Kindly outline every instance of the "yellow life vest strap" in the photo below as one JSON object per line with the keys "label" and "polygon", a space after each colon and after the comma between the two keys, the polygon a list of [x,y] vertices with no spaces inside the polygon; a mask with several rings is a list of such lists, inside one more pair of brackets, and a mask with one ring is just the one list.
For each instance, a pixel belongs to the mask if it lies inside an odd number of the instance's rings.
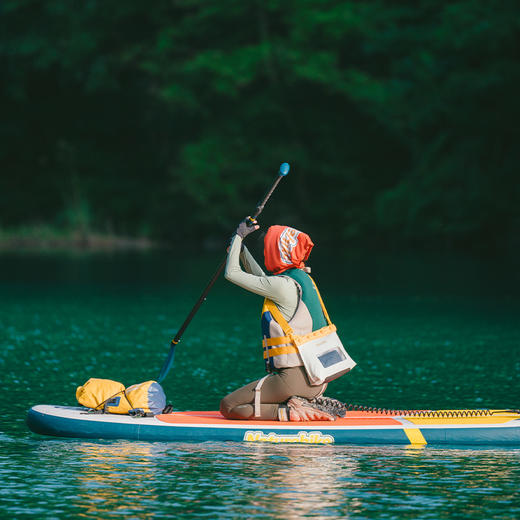
{"label": "yellow life vest strap", "polygon": [[[299,335],[293,334],[290,336],[285,336],[277,338],[264,338],[263,342],[264,350],[264,354],[263,352],[264,359],[275,356],[286,354],[291,354],[298,353],[298,346],[309,341],[328,335],[336,331],[336,326],[332,324],[305,335]],[[275,348],[267,349],[267,347],[275,346]],[[274,345],[285,345],[280,347]]]}
{"label": "yellow life vest strap", "polygon": [[264,347],[271,347],[281,345],[283,345],[291,342],[291,340],[289,336],[281,336],[283,337],[265,338],[264,337],[263,343]]}
{"label": "yellow life vest strap", "polygon": [[293,331],[287,321],[283,316],[278,308],[273,301],[266,298],[264,302],[264,307],[262,311],[265,312],[266,310],[269,311],[275,320],[281,327],[284,333],[289,336],[293,334]]}
{"label": "yellow life vest strap", "polygon": [[268,350],[264,350],[263,355],[264,359],[280,355],[293,354],[297,354],[299,350],[295,347],[291,345],[287,345],[287,346],[280,347],[276,347]]}
{"label": "yellow life vest strap", "polygon": [[285,336],[280,337],[268,338],[264,338],[263,343],[264,347],[271,347],[275,346],[288,344],[293,342],[298,345],[310,340],[327,335],[337,330],[335,325],[331,324],[322,328],[305,335],[299,335],[293,334]]}

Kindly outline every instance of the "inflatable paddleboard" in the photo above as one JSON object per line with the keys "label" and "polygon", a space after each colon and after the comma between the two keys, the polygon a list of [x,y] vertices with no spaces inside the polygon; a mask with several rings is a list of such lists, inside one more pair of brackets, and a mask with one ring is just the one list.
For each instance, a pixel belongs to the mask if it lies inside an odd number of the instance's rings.
{"label": "inflatable paddleboard", "polygon": [[97,439],[124,439],[150,441],[194,442],[215,441],[323,444],[337,444],[466,445],[520,446],[520,413],[516,410],[465,410],[423,411],[408,415],[397,415],[393,412],[367,411],[349,411],[344,418],[339,418],[335,421],[282,422],[249,420],[245,421],[225,419],[219,412],[203,411],[176,412],[149,417],[133,417],[125,415],[91,413],[85,408],[48,405],[36,405],[28,411],[27,422],[29,428],[35,433],[52,436]]}

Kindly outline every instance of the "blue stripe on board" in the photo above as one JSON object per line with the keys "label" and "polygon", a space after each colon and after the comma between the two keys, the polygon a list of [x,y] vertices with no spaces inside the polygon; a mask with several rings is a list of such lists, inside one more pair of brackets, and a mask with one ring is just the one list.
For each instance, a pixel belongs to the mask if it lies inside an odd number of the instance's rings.
{"label": "blue stripe on board", "polygon": [[452,428],[421,428],[421,432],[426,440],[428,444],[461,445],[471,445],[475,446],[480,445],[491,445],[500,446],[498,445],[520,446],[520,423],[515,427],[500,426],[494,427],[476,427],[466,428],[462,427]]}

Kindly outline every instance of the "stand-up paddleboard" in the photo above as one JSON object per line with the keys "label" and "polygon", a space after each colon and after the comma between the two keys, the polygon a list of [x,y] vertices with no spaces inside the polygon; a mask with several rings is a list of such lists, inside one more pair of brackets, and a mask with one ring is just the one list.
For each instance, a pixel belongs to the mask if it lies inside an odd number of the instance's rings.
{"label": "stand-up paddleboard", "polygon": [[219,412],[200,411],[176,412],[149,417],[134,417],[123,415],[91,413],[86,408],[46,405],[36,405],[28,411],[27,424],[32,431],[39,434],[64,437],[103,439],[128,439],[132,440],[190,442],[217,441],[323,444],[403,444],[520,446],[520,413],[516,410],[465,410],[423,411],[408,415],[397,415],[393,412],[348,411],[345,417],[332,422],[326,421],[291,422],[226,420]]}

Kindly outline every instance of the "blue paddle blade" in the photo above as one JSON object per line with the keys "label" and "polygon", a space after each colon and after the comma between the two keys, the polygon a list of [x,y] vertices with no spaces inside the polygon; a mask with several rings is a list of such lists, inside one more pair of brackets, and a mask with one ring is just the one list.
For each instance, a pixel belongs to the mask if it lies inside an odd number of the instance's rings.
{"label": "blue paddle blade", "polygon": [[279,172],[281,176],[286,176],[288,173],[290,169],[290,165],[289,164],[285,162],[286,163],[282,163],[280,167]]}
{"label": "blue paddle blade", "polygon": [[160,383],[162,382],[170,370],[173,364],[175,351],[175,344],[171,343],[169,352],[158,377],[157,382]]}

